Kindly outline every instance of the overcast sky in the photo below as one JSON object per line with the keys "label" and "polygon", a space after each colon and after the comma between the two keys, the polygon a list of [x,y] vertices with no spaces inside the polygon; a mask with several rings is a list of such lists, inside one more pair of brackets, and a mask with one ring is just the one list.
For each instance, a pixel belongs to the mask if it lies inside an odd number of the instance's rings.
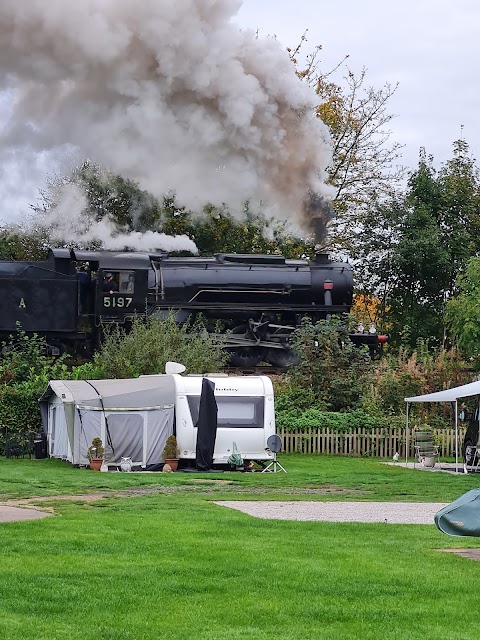
{"label": "overcast sky", "polygon": [[391,100],[389,111],[397,116],[392,123],[393,139],[404,145],[403,162],[408,167],[416,167],[420,146],[433,155],[437,166],[451,158],[452,141],[460,138],[463,124],[463,137],[469,144],[474,156],[480,160],[480,76],[478,68],[480,49],[480,2],[476,0],[405,0],[401,2],[390,2],[383,0],[344,0],[340,2],[321,0],[244,0],[237,21],[244,27],[259,28],[262,33],[274,34],[286,46],[295,46],[306,28],[310,47],[322,44],[322,69],[331,70],[346,54],[350,56],[347,63],[354,73],[367,67],[369,84],[380,88],[386,82],[400,85]]}
{"label": "overcast sky", "polygon": [[[322,45],[322,69],[330,70],[348,53],[348,66],[357,73],[366,66],[368,83],[378,89],[386,82],[393,84],[399,82],[399,87],[389,104],[389,111],[397,116],[391,123],[392,139],[404,145],[403,164],[412,168],[416,167],[419,148],[423,146],[429,154],[433,154],[437,166],[451,158],[452,142],[460,137],[462,130],[474,156],[480,160],[480,97],[478,63],[480,48],[480,2],[476,0],[405,0],[393,3],[382,0],[345,0],[338,2],[315,0],[244,0],[235,20],[241,28],[259,29],[262,35],[274,34],[284,46],[295,47],[304,31],[308,29],[308,46]],[[22,157],[13,156],[0,167],[0,221],[18,221],[28,210],[28,204],[35,201],[37,190],[44,186],[47,173],[52,171],[53,159],[47,155],[35,156],[27,149]],[[0,92],[0,118],[5,118],[8,102]]]}

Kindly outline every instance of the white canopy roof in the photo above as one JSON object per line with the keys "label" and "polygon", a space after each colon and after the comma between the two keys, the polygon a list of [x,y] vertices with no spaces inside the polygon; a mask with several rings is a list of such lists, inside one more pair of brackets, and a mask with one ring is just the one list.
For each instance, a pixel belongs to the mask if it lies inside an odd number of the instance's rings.
{"label": "white canopy roof", "polygon": [[463,398],[478,395],[480,395],[480,380],[474,382],[438,392],[412,397],[405,398],[405,401],[409,403],[416,402],[454,402],[459,398]]}

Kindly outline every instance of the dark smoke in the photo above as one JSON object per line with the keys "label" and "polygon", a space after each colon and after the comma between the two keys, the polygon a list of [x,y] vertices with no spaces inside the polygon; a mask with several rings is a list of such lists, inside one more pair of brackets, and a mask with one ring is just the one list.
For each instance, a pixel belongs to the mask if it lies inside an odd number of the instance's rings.
{"label": "dark smoke", "polygon": [[305,223],[310,226],[314,236],[315,243],[318,248],[325,248],[328,234],[328,223],[333,219],[334,211],[330,200],[323,196],[317,193],[310,193],[305,205]]}

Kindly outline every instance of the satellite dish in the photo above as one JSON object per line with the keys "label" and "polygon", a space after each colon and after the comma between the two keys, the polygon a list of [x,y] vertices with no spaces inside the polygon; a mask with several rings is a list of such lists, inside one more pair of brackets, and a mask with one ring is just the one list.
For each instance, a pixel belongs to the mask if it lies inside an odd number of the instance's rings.
{"label": "satellite dish", "polygon": [[273,460],[269,464],[269,465],[262,470],[262,473],[269,472],[277,472],[277,468],[282,471],[286,473],[285,469],[277,460],[277,453],[281,450],[282,446],[282,440],[279,435],[275,434],[268,437],[267,442],[267,447],[273,454]]}
{"label": "satellite dish", "polygon": [[275,434],[270,436],[269,436],[267,440],[267,446],[273,453],[277,453],[281,451],[282,445],[282,441],[279,435]]}
{"label": "satellite dish", "polygon": [[181,374],[181,373],[185,372],[186,368],[184,365],[176,362],[168,361],[165,366],[165,373],[168,374]]}

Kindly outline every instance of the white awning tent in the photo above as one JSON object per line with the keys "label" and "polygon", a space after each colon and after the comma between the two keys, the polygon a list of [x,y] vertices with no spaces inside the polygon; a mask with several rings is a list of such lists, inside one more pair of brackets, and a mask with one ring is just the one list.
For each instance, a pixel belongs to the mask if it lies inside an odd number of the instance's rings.
{"label": "white awning tent", "polygon": [[75,465],[88,464],[87,451],[94,437],[101,437],[105,447],[105,460],[107,464],[119,464],[122,457],[131,457],[133,463],[145,467],[156,465],[163,460],[162,453],[167,437],[173,433],[175,390],[173,375],[160,375],[135,379],[77,381],[73,380],[61,380],[51,381],[40,399],[40,407],[43,425],[47,438],[49,456],[66,460]]}
{"label": "white awning tent", "polygon": [[409,439],[409,409],[411,403],[432,402],[450,402],[454,408],[455,420],[455,454],[456,470],[458,473],[458,399],[480,395],[480,380],[474,382],[438,392],[405,398],[406,406],[406,461],[408,461]]}

